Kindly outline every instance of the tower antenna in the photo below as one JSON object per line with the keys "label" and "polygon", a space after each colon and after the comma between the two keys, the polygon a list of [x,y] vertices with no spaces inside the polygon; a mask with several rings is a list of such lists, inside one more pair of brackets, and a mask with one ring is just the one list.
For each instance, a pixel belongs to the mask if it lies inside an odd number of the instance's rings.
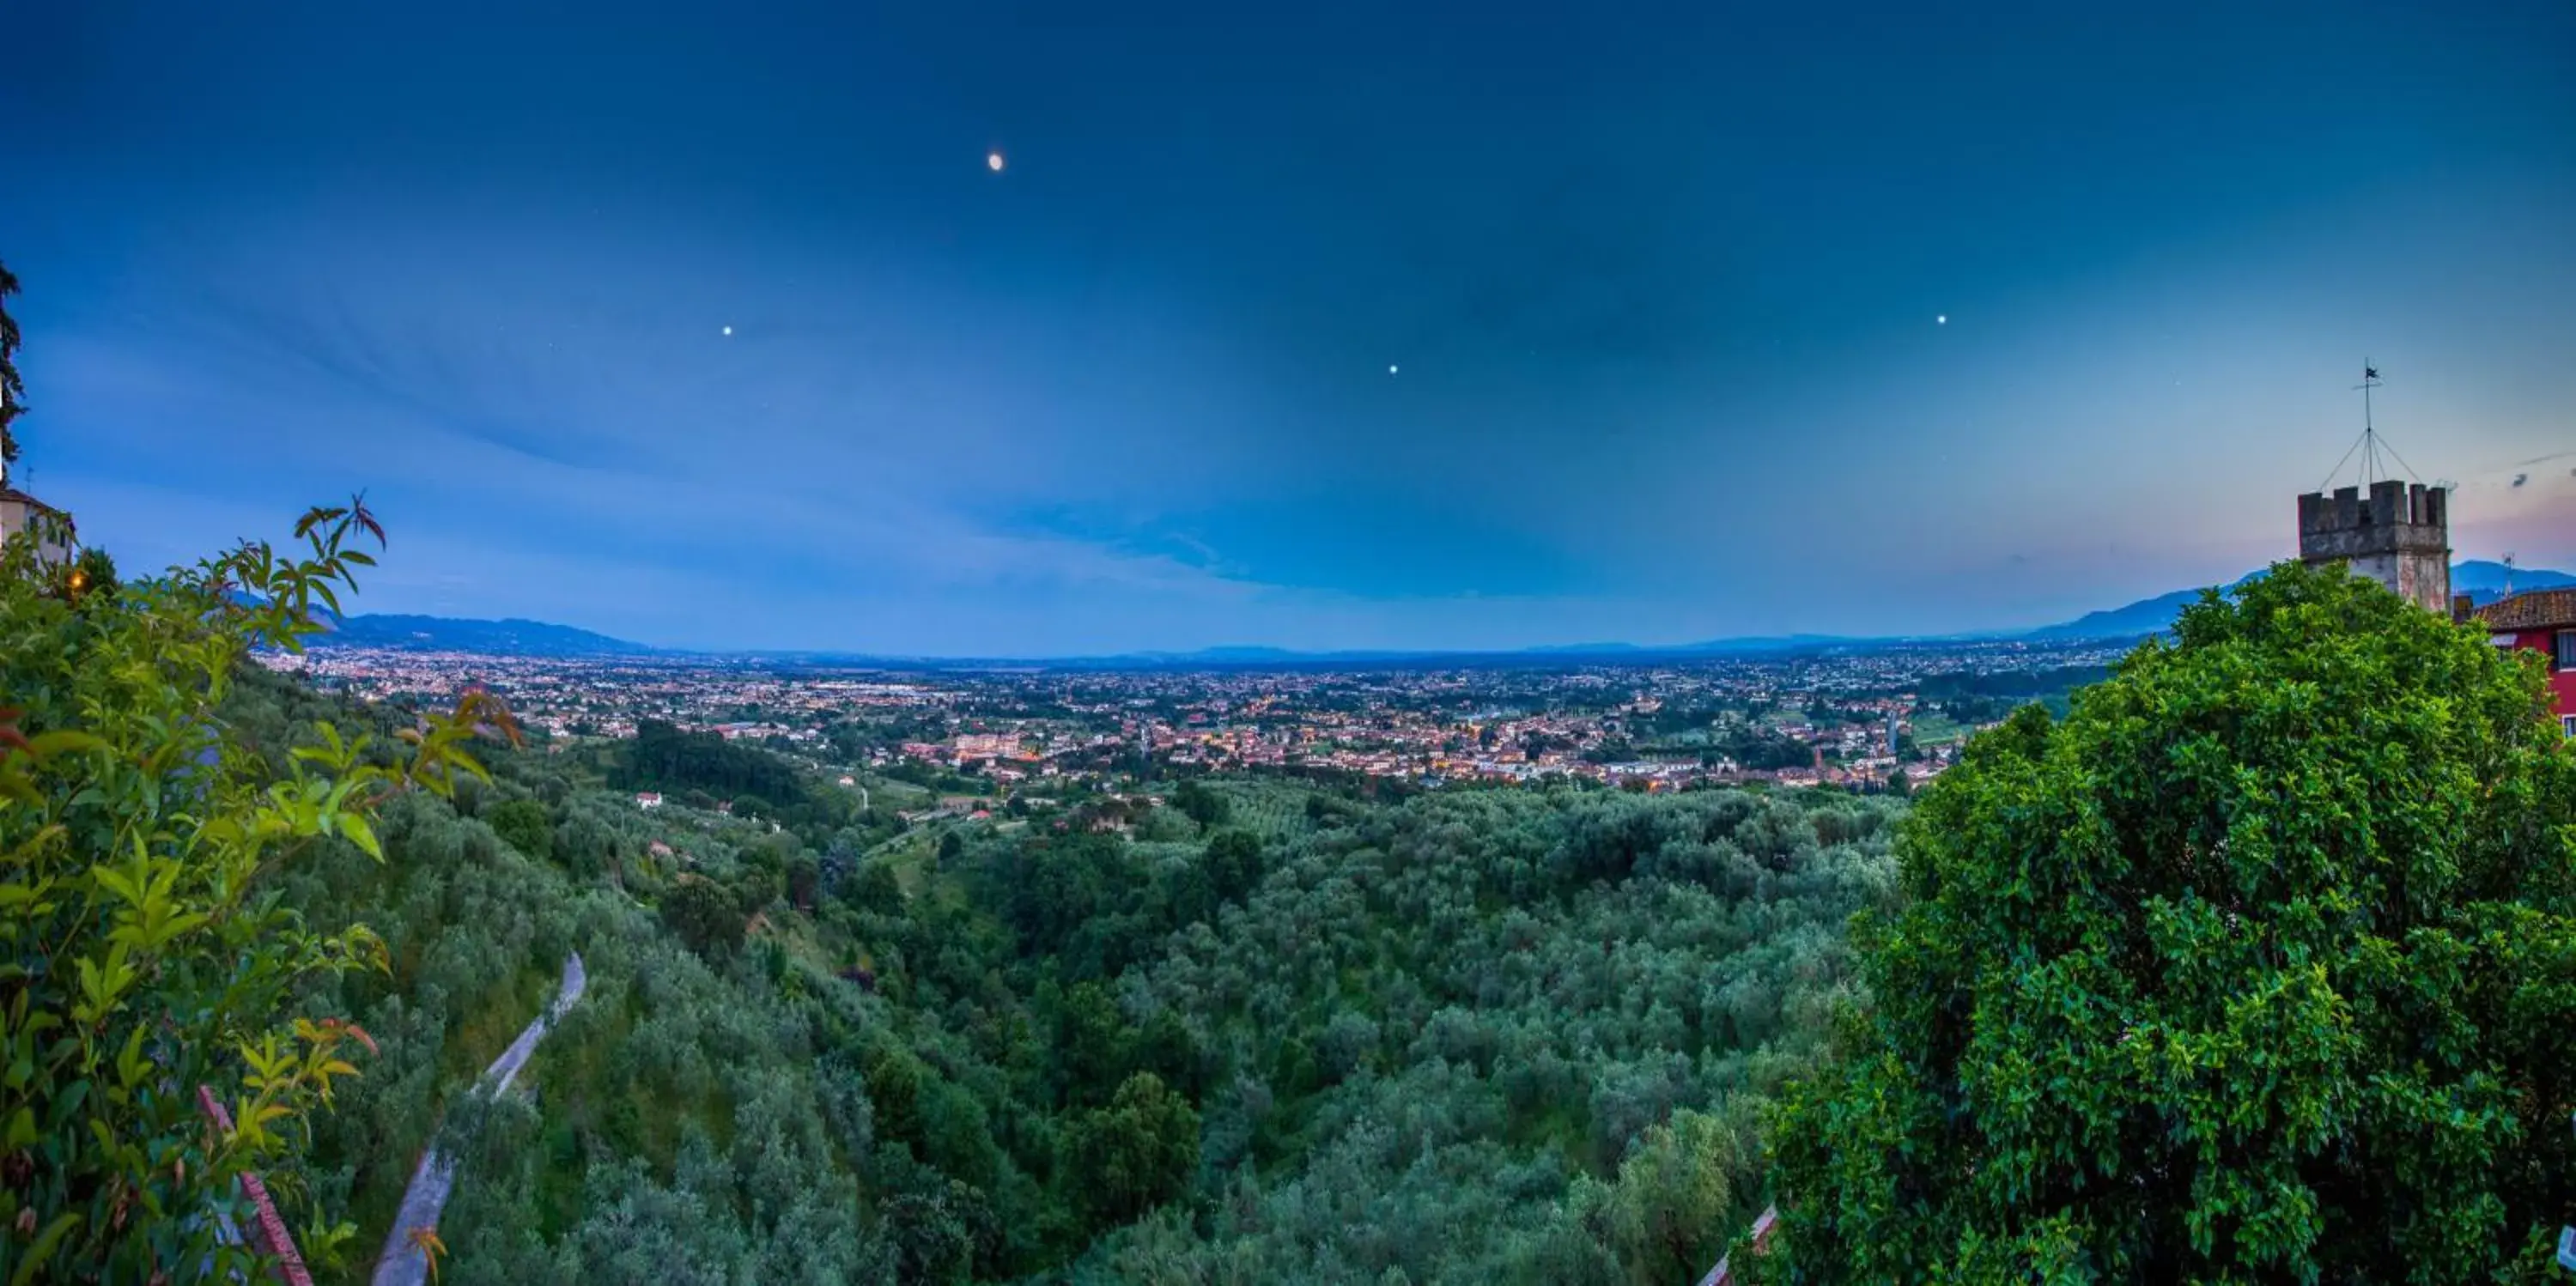
{"label": "tower antenna", "polygon": [[2371,393],[2384,382],[2373,364],[2365,357],[2363,383],[2351,387],[2364,393],[2365,409],[2365,431],[2336,465],[2320,488],[2320,492],[2329,491],[2345,464],[2359,456],[2358,477],[2362,490],[2367,491],[2376,480],[2395,477],[2400,469],[2408,476],[2417,476],[2412,468],[2383,440],[2376,436]]}
{"label": "tower antenna", "polygon": [[2372,391],[2381,382],[2378,374],[2366,355],[2363,382],[2355,387],[2364,393],[2365,409],[2365,431],[2363,436],[2362,463],[2362,485],[2366,492],[2374,479],[2374,466],[2378,448],[2372,411]]}
{"label": "tower antenna", "polygon": [[[2303,564],[2348,564],[2406,600],[2430,612],[2446,616],[2452,608],[2447,486],[2423,486],[2421,476],[2377,435],[2372,395],[2381,382],[2378,369],[2365,358],[2362,383],[2354,387],[2364,394],[2364,429],[2317,490],[2298,497],[2299,551]],[[2359,454],[2358,487],[2333,488],[2346,463]],[[2400,473],[2415,480],[2411,489],[2399,480]]]}

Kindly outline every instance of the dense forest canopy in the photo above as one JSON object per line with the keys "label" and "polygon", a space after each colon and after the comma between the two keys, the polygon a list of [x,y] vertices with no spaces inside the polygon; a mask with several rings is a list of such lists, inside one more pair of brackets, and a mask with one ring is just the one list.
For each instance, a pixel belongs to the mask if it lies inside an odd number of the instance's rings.
{"label": "dense forest canopy", "polygon": [[776,755],[729,740],[714,731],[688,732],[662,720],[643,720],[620,755],[613,783],[622,788],[661,791],[698,790],[727,801],[744,796],[775,802],[793,801],[803,793],[803,784],[794,768]]}
{"label": "dense forest canopy", "polygon": [[[1435,792],[1392,804],[1325,796],[1285,783],[1213,778],[1176,789],[1161,840],[1046,825],[895,834],[824,877],[807,834],[671,805],[648,813],[576,776],[564,756],[502,755],[492,785],[446,805],[407,800],[386,815],[387,865],[343,857],[297,873],[291,899],[324,925],[363,916],[388,944],[391,974],[344,979],[329,1003],[367,1025],[383,1049],[308,1154],[314,1188],[379,1227],[432,1130],[462,1138],[468,1174],[441,1227],[454,1281],[617,1278],[648,1262],[681,1280],[885,1281],[1346,1279],[1667,1281],[1703,1270],[1760,1202],[1759,1107],[1813,1056],[1823,1016],[1850,988],[1841,921],[1892,894],[1891,803],[1714,792],[1654,799],[1598,790]],[[537,1093],[439,1123],[453,1086],[535,1011],[563,954],[579,946],[591,987],[531,1065]]]}

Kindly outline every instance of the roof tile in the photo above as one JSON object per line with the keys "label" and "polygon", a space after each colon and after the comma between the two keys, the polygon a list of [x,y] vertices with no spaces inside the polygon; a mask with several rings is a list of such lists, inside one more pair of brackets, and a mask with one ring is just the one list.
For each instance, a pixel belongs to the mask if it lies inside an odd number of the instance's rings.
{"label": "roof tile", "polygon": [[2556,626],[2576,626],[2576,586],[2522,592],[2473,610],[2472,617],[2491,629],[2504,630],[2540,629]]}

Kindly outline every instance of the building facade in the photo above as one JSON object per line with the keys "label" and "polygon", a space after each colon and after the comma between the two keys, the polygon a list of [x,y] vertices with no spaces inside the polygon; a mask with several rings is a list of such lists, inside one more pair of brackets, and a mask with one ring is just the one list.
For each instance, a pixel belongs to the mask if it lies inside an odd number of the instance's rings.
{"label": "building facade", "polygon": [[2357,486],[2300,495],[2297,502],[2300,559],[2310,567],[2339,562],[2429,611],[2446,614],[2451,610],[2450,561],[2447,527],[2447,493],[2443,488],[2386,479],[2372,483],[2366,498]]}
{"label": "building facade", "polygon": [[2540,652],[2549,670],[2548,680],[2561,726],[2570,736],[2576,736],[2576,587],[2524,591],[2481,607],[2464,607],[2461,615],[2486,627],[2491,643],[2498,647]]}
{"label": "building facade", "polygon": [[47,563],[66,563],[77,557],[76,536],[70,516],[38,500],[33,496],[0,483],[0,546],[24,538],[38,541],[40,556]]}

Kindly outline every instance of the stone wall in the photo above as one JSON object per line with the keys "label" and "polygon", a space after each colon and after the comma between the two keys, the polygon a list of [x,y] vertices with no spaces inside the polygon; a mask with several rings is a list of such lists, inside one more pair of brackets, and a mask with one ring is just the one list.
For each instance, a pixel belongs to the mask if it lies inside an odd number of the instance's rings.
{"label": "stone wall", "polygon": [[2382,479],[2372,485],[2366,498],[2358,487],[2341,487],[2331,494],[2309,493],[2298,496],[2299,554],[2310,565],[2339,562],[2431,612],[2447,614],[2450,610],[2447,492],[2442,488]]}

